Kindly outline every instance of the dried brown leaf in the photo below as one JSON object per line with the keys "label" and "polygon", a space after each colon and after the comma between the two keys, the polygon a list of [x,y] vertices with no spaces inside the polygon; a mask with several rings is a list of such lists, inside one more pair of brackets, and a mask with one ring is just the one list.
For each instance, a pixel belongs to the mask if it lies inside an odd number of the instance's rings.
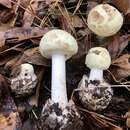
{"label": "dried brown leaf", "polygon": [[[44,0],[47,5],[57,2],[58,1],[56,0]],[[61,0],[57,0],[60,2],[63,2]]]}
{"label": "dried brown leaf", "polygon": [[78,1],[79,0],[65,0],[67,3],[76,4]]}
{"label": "dried brown leaf", "polygon": [[71,21],[74,28],[84,28],[85,26],[82,20],[79,16],[75,15],[71,16],[69,17],[71,17]]}
{"label": "dried brown leaf", "polygon": [[1,47],[5,45],[5,42],[10,43],[10,42],[13,43],[19,42],[25,40],[29,39],[36,38],[43,36],[48,30],[48,28],[44,28],[44,29],[37,27],[32,27],[24,28],[20,27],[22,28],[13,28],[9,30],[5,31],[0,31],[0,47]]}
{"label": "dried brown leaf", "polygon": [[126,123],[126,125],[129,129],[130,127],[130,118],[127,118]]}
{"label": "dried brown leaf", "polygon": [[74,16],[75,14],[79,9],[82,4],[83,0],[79,0],[73,13]]}
{"label": "dried brown leaf", "polygon": [[126,125],[129,129],[130,127],[130,110],[127,112],[126,113],[124,116],[124,117],[126,120]]}
{"label": "dried brown leaf", "polygon": [[108,127],[100,129],[101,130],[124,130],[122,128],[115,126],[117,127],[111,126],[109,127]]}
{"label": "dried brown leaf", "polygon": [[61,28],[65,30],[70,33],[73,32],[74,28],[72,24],[70,14],[69,16],[68,12],[65,12],[67,11],[63,9],[59,12],[60,14],[58,17],[58,19],[60,23]]}
{"label": "dried brown leaf", "polygon": [[107,42],[107,48],[110,54],[112,59],[113,59],[117,58],[128,44],[129,39],[129,35],[125,35],[119,36],[117,33],[117,35],[110,37]]}
{"label": "dried brown leaf", "polygon": [[115,67],[111,70],[113,74],[117,80],[120,80],[129,76],[130,74],[130,55],[129,54],[125,54],[116,59],[112,61],[112,63]]}
{"label": "dried brown leaf", "polygon": [[23,63],[27,62],[31,63],[35,65],[48,66],[48,60],[46,59],[42,56],[41,55],[39,51],[39,48],[37,47],[35,48],[29,49],[25,51],[24,52],[20,59],[17,61],[15,65],[19,65]]}
{"label": "dried brown leaf", "polygon": [[17,111],[17,109],[14,102],[9,93],[8,86],[8,85],[7,81],[6,81],[4,76],[0,75],[0,98],[1,96],[0,105],[0,130],[10,130],[19,129],[21,127],[21,123],[19,115]]}
{"label": "dried brown leaf", "polygon": [[12,6],[11,1],[9,0],[0,0],[0,4],[8,8],[11,8]]}
{"label": "dried brown leaf", "polygon": [[10,21],[11,21],[11,20],[15,15],[14,10],[10,9],[7,9],[3,11],[0,13],[0,20],[2,23],[6,23]]}
{"label": "dried brown leaf", "polygon": [[4,68],[6,71],[10,71],[13,67],[13,65],[14,67],[16,63],[19,59],[21,55],[17,55],[17,56],[13,58],[7,62],[6,63],[4,67]]}
{"label": "dried brown leaf", "polygon": [[111,1],[112,3],[113,4],[121,11],[126,15],[129,13],[130,13],[130,0],[113,0]]}
{"label": "dried brown leaf", "polygon": [[1,23],[0,26],[0,31],[6,31],[10,29],[11,27],[10,23],[6,23],[6,24]]}
{"label": "dried brown leaf", "polygon": [[61,28],[69,32],[74,32],[74,29],[77,28],[84,28],[85,26],[82,20],[79,16],[75,15],[71,15],[73,14],[71,13],[66,10],[62,8],[60,8],[60,12],[59,13],[61,14],[58,15],[58,19],[60,23]]}
{"label": "dried brown leaf", "polygon": [[77,33],[79,37],[78,39],[80,40],[77,40],[78,44],[78,53],[73,57],[75,58],[79,58],[79,59],[87,54],[88,50],[92,47],[93,47],[93,45],[91,41],[91,31],[90,30],[86,28],[86,29],[79,30]]}
{"label": "dried brown leaf", "polygon": [[18,56],[20,52],[19,51],[11,50],[5,53],[1,54],[0,55],[0,66],[1,66],[5,64],[12,59]]}
{"label": "dried brown leaf", "polygon": [[37,130],[38,129],[36,123],[38,123],[34,120],[28,119],[29,120],[25,121],[21,129],[22,130]]}
{"label": "dried brown leaf", "polygon": [[18,1],[13,3],[16,5],[15,12],[17,14],[16,21],[15,25],[20,26],[22,25],[23,16],[26,9],[30,3],[31,0],[18,0]]}
{"label": "dried brown leaf", "polygon": [[18,113],[11,111],[13,112],[8,113],[0,114],[0,130],[5,130],[3,129],[8,130],[13,130],[17,128],[18,130],[17,126],[18,124],[17,123]]}
{"label": "dried brown leaf", "polygon": [[25,10],[26,9],[28,5],[29,5],[31,0],[18,0],[18,5],[22,6]]}
{"label": "dried brown leaf", "polygon": [[27,27],[31,26],[35,17],[34,13],[35,15],[36,13],[37,8],[38,10],[38,4],[39,6],[38,1],[32,0],[31,1],[26,10],[24,13],[23,20],[23,27]]}
{"label": "dried brown leaf", "polygon": [[86,16],[87,14],[88,16],[88,14],[92,8],[93,8],[97,5],[99,4],[95,1],[88,1],[87,8]]}

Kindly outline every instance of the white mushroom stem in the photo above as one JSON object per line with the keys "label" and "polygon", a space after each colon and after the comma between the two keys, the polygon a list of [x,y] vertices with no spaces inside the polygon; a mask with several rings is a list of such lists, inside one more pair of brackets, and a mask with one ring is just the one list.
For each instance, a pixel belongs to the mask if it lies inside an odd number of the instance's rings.
{"label": "white mushroom stem", "polygon": [[66,106],[68,102],[67,96],[66,85],[66,73],[65,60],[65,56],[61,54],[53,54],[52,57],[52,84],[51,97],[53,101],[57,103],[57,102],[61,104]]}
{"label": "white mushroom stem", "polygon": [[90,72],[89,78],[89,82],[91,80],[98,80],[102,81],[103,79],[103,70],[102,69],[92,68]]}
{"label": "white mushroom stem", "polygon": [[105,37],[97,36],[97,41],[98,39],[99,44],[104,44],[106,39]]}

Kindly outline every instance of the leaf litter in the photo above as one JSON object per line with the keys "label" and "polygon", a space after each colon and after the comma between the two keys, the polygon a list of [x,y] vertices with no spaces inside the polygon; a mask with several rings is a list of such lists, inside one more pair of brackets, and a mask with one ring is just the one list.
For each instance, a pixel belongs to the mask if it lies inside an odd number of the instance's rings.
{"label": "leaf litter", "polygon": [[[129,88],[130,82],[130,76],[129,78],[130,70],[130,44],[129,46],[130,32],[129,18],[130,12],[130,4],[129,0],[115,0],[111,1],[107,0],[91,0],[86,1],[84,0],[37,0],[1,0],[0,3],[0,59],[0,93],[2,102],[1,103],[2,106],[0,110],[0,130],[4,130],[4,126],[8,130],[13,130],[21,127],[21,130],[43,130],[40,127],[40,115],[42,107],[47,99],[50,97],[50,86],[51,82],[50,79],[51,75],[50,62],[49,60],[43,58],[38,51],[38,47],[40,39],[45,33],[51,29],[56,28],[63,29],[72,34],[76,39],[78,43],[79,49],[77,54],[70,59],[67,63],[67,83],[68,97],[74,100],[77,106],[77,108],[81,113],[84,123],[84,129],[95,130],[127,130],[129,126],[129,114],[126,114],[125,118],[121,116],[129,111],[130,105],[130,100],[129,102],[130,94]],[[77,92],[74,92],[74,89],[76,89],[78,84],[81,79],[83,74],[88,74],[89,70],[84,64],[85,56],[90,48],[98,45],[103,46],[107,48],[112,58],[112,62],[111,66],[109,70],[105,71],[105,77],[108,82],[112,84],[114,91],[114,96],[112,101],[108,108],[101,112],[93,112],[86,109],[81,105],[77,97]],[[86,20],[88,13],[92,8],[101,3],[109,3],[115,6],[121,11],[124,16],[124,25],[119,32],[115,35],[106,39],[104,44],[99,44],[95,35],[88,29]],[[29,63],[33,64],[36,73],[39,78],[39,81],[36,89],[32,95],[28,97],[17,99],[11,91],[9,86],[10,84],[11,71],[17,66],[23,63]],[[8,93],[4,98],[3,93]]]}

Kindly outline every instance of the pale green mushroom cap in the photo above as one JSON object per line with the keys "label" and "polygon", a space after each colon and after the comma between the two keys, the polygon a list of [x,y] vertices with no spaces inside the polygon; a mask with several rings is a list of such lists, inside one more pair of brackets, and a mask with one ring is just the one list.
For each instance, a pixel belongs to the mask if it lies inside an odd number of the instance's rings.
{"label": "pale green mushroom cap", "polygon": [[114,7],[108,4],[100,4],[98,5],[91,10],[88,15],[87,21],[89,29],[99,36],[104,37],[112,36],[113,35],[117,33],[120,29],[123,24],[123,17],[121,13]]}
{"label": "pale green mushroom cap", "polygon": [[64,54],[66,58],[67,59],[71,57],[73,55],[77,53],[78,49],[77,41],[75,39],[72,35],[67,32],[63,30],[58,29],[54,29],[52,30],[47,32],[42,38],[40,42],[40,44],[39,48],[40,52],[43,56],[47,58],[51,58],[53,54],[58,53]]}
{"label": "pale green mushroom cap", "polygon": [[105,70],[108,69],[111,64],[111,58],[109,52],[107,51],[108,50],[102,47],[93,47],[95,48],[91,48],[86,56],[86,58],[85,63],[88,68],[92,69],[93,68]]}
{"label": "pale green mushroom cap", "polygon": [[27,73],[28,74],[33,75],[34,73],[34,69],[32,65],[28,63],[25,63],[21,64],[21,73],[19,74],[23,75]]}

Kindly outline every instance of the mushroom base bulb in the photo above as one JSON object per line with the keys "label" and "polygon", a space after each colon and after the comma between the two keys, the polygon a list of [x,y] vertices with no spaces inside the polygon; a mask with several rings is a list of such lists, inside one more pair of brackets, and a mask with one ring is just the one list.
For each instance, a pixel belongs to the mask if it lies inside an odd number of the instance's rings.
{"label": "mushroom base bulb", "polygon": [[104,81],[96,80],[95,80],[88,82],[88,77],[85,75],[84,75],[78,86],[79,90],[80,88],[79,94],[79,98],[82,103],[84,106],[85,107],[90,110],[96,111],[100,111],[104,109],[108,106],[112,99],[113,94],[113,90],[112,90],[110,85]]}
{"label": "mushroom base bulb", "polygon": [[74,101],[70,101],[67,105],[67,106],[63,108],[59,103],[54,103],[52,100],[48,99],[44,107],[43,108],[41,116],[42,128],[42,129],[47,130],[55,130],[53,129],[58,130],[82,130],[83,123],[82,122],[80,118],[80,116],[73,102]]}

